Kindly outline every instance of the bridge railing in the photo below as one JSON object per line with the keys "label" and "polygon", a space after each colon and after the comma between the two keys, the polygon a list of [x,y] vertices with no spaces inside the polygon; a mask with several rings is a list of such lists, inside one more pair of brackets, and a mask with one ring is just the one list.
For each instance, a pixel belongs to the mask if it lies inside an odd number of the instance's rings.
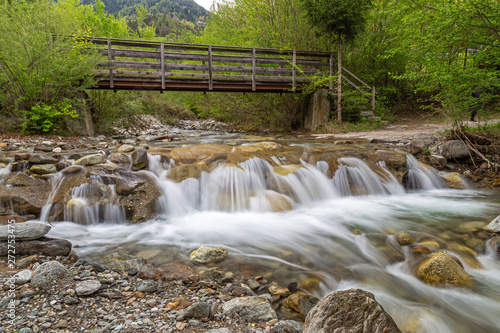
{"label": "bridge railing", "polygon": [[298,90],[312,80],[312,76],[319,75],[333,76],[333,53],[274,49],[190,44],[92,37],[85,38],[98,47],[98,52],[108,59],[98,65],[99,69],[95,70],[98,80],[99,88],[110,89],[184,90],[201,91],[230,91],[285,92]]}

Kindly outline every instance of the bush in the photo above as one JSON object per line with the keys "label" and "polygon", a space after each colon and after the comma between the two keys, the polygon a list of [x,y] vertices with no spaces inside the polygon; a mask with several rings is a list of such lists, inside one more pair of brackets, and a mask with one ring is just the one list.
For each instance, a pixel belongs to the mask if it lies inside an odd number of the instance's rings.
{"label": "bush", "polygon": [[71,103],[68,101],[63,101],[61,102],[53,102],[53,104],[40,103],[32,106],[30,112],[22,110],[20,112],[24,115],[24,119],[21,125],[23,135],[24,134],[51,134],[56,131],[59,127],[63,118],[65,117],[78,118],[78,113],[73,108]]}

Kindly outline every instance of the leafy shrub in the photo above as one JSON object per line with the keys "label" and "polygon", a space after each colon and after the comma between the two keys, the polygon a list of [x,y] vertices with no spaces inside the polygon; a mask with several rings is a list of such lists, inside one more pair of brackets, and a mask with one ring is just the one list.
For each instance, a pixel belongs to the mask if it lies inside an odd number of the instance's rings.
{"label": "leafy shrub", "polygon": [[31,111],[19,110],[24,115],[24,119],[21,125],[21,130],[23,134],[35,133],[38,134],[51,134],[58,129],[63,117],[78,118],[78,113],[73,108],[71,103],[67,101],[52,104],[39,103],[31,107]]}

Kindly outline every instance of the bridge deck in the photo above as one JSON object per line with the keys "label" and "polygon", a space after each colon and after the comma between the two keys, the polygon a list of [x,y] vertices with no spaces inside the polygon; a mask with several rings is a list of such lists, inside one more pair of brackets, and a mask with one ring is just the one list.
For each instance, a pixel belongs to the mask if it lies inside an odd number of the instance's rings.
{"label": "bridge deck", "polygon": [[[86,40],[97,46],[100,54],[107,57],[107,61],[101,63],[95,72],[98,80],[98,89],[129,90],[225,91],[230,92],[289,92],[300,90],[315,76],[331,77],[333,73],[333,54],[328,52],[320,52],[206,45],[173,43],[105,38],[86,37]],[[325,86],[333,89],[333,82],[327,79]]]}

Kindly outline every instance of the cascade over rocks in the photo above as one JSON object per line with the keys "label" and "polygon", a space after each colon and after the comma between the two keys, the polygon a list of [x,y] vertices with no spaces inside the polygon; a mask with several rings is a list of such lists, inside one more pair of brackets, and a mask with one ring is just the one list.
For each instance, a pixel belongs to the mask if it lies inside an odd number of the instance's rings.
{"label": "cascade over rocks", "polygon": [[357,289],[350,289],[341,291],[334,292],[324,297],[308,314],[305,321],[302,333],[339,332],[378,333],[397,333],[401,332],[391,317],[375,299],[373,294],[363,290]]}

